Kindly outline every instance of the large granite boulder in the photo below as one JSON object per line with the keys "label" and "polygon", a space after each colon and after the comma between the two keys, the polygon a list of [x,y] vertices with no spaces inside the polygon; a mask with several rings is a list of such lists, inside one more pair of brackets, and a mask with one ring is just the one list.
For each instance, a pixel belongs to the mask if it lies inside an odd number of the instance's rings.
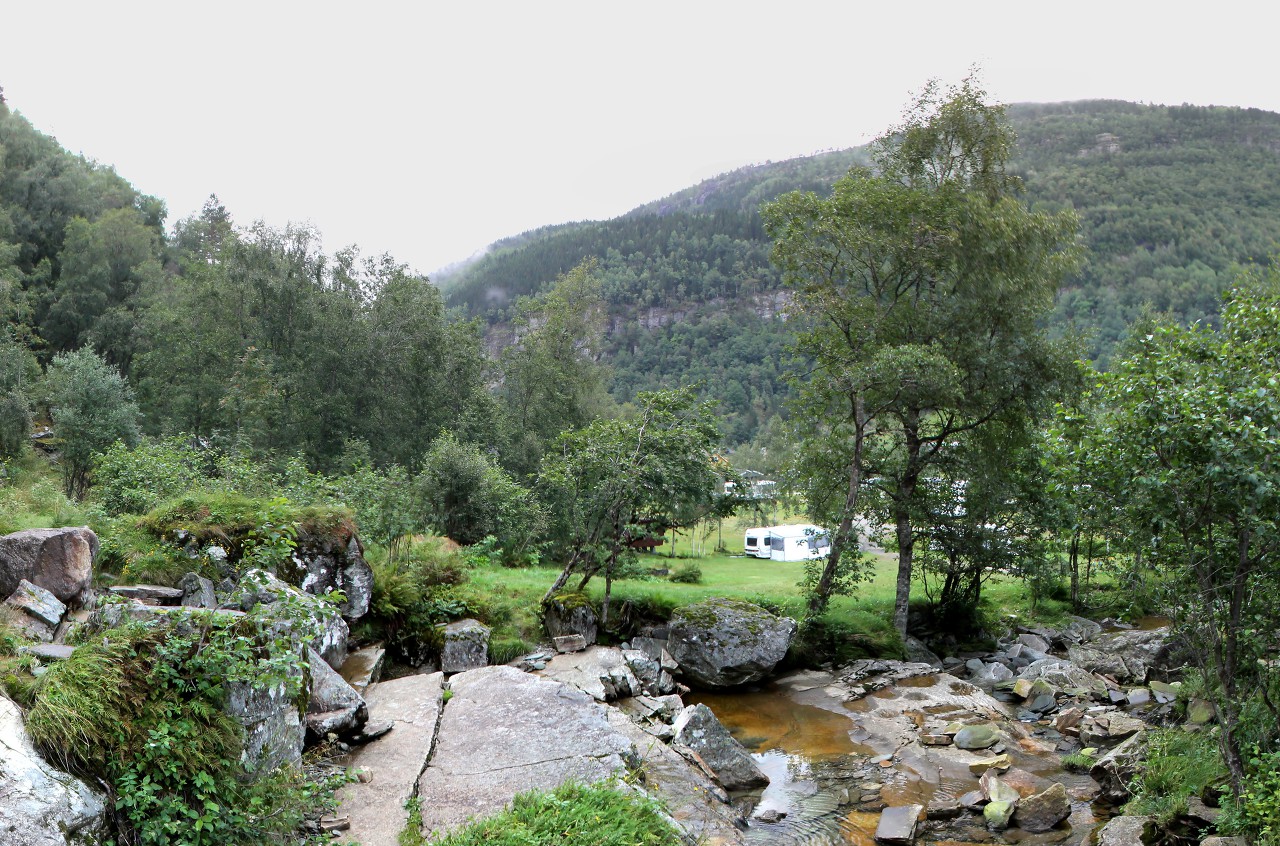
{"label": "large granite boulder", "polygon": [[447,675],[480,668],[488,665],[488,646],[491,629],[477,620],[468,618],[441,626],[443,642],[441,649],[441,668]]}
{"label": "large granite boulder", "polygon": [[1102,788],[1101,798],[1115,805],[1123,803],[1130,795],[1128,784],[1146,758],[1146,732],[1141,731],[1134,734],[1104,755],[1090,768],[1090,775]]}
{"label": "large granite boulder", "polygon": [[765,786],[771,781],[756,764],[748,751],[732,737],[706,705],[701,703],[685,708],[673,723],[675,733],[673,743],[695,751],[699,757],[714,774],[726,790],[748,790]]}
{"label": "large granite boulder", "polygon": [[575,687],[532,675],[506,665],[486,667],[458,674],[448,682],[452,694],[444,706],[431,761],[419,781],[418,795],[430,798],[421,805],[424,833],[443,832],[464,823],[468,818],[489,815],[509,805],[515,795],[532,789],[550,790],[569,780],[590,783],[615,777],[639,763],[633,743],[609,724],[605,707]]}
{"label": "large granite boulder", "polygon": [[87,527],[66,527],[68,528],[26,530],[0,537],[0,596],[10,596],[23,579],[50,591],[62,602],[76,608],[86,600],[91,587],[93,560],[99,550],[99,542],[95,533]]}
{"label": "large granite boulder", "polygon": [[355,735],[368,721],[368,710],[365,700],[339,673],[328,665],[321,656],[313,650],[308,650],[308,662],[311,679],[308,706],[305,721],[308,737],[315,741],[323,740],[329,733],[339,736]]}
{"label": "large granite boulder", "polygon": [[1118,681],[1130,680],[1139,683],[1146,681],[1149,669],[1167,667],[1171,649],[1170,636],[1171,631],[1168,627],[1149,630],[1131,630],[1103,634],[1093,638],[1085,645],[1093,652],[1114,660],[1108,663],[1112,669],[1120,671],[1114,659],[1123,667],[1123,675],[1115,675]]}
{"label": "large granite boulder", "polygon": [[339,529],[324,533],[312,533],[305,530],[299,530],[292,559],[292,566],[282,567],[280,573],[288,582],[313,595],[321,596],[332,590],[341,591],[344,597],[338,607],[347,623],[353,623],[365,616],[369,610],[373,589],[372,569],[363,556],[363,548],[357,535],[347,527]]}
{"label": "large granite boulder", "polygon": [[309,640],[308,645],[319,653],[330,666],[336,669],[341,667],[347,655],[349,630],[345,620],[336,607],[318,597],[295,588],[269,572],[254,569],[247,572],[242,576],[231,601],[235,608],[244,612],[254,612],[276,623],[282,629],[287,629],[302,647],[302,641]]}
{"label": "large granite boulder", "polygon": [[543,623],[549,636],[554,638],[580,634],[588,646],[595,644],[598,636],[598,627],[596,614],[588,598],[584,594],[563,592],[554,596],[543,605]]}
{"label": "large granite boulder", "polygon": [[50,767],[36,752],[25,730],[20,709],[5,696],[0,695],[0,841],[7,846],[61,846],[95,843],[105,815],[105,799],[78,779]]}
{"label": "large granite boulder", "polygon": [[755,682],[765,678],[785,655],[797,629],[797,623],[789,618],[775,616],[763,608],[744,601],[716,598],[677,609],[671,618],[668,651],[687,680],[699,686],[712,689],[725,688]]}

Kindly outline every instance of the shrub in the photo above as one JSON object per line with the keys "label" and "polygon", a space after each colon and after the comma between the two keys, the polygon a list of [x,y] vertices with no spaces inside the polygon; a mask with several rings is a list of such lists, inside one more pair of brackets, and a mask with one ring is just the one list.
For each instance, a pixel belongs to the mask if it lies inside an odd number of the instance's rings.
{"label": "shrub", "polygon": [[1255,846],[1277,846],[1280,842],[1280,751],[1260,752],[1255,746],[1248,760],[1248,771],[1239,800],[1235,805],[1227,807],[1218,827],[1224,833],[1249,835]]}
{"label": "shrub", "polygon": [[673,572],[668,577],[670,581],[678,583],[691,584],[700,584],[703,579],[703,573],[701,568],[697,563],[691,562],[679,567]]}
{"label": "shrub", "polygon": [[110,515],[125,513],[143,514],[169,498],[201,484],[204,479],[203,466],[204,458],[192,445],[189,439],[181,436],[160,440],[146,441],[131,449],[124,442],[116,442],[97,458],[94,470],[95,495]]}

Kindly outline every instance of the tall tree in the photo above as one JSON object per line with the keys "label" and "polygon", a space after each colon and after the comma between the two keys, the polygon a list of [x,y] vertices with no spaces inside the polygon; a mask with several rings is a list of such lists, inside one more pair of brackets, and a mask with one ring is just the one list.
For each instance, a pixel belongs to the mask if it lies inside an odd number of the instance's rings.
{"label": "tall tree", "polygon": [[810,608],[824,608],[823,584],[835,584],[856,516],[869,510],[868,493],[880,499],[895,529],[899,558],[894,625],[905,636],[917,521],[923,519],[921,479],[965,437],[995,421],[1032,413],[1069,369],[1070,353],[1047,338],[1040,326],[1062,277],[1075,264],[1075,216],[1032,212],[1017,197],[1019,182],[1005,171],[1014,140],[1001,106],[990,105],[972,78],[946,91],[931,82],[897,127],[876,143],[876,170],[856,168],[836,184],[829,199],[810,193],[791,193],[765,208],[765,225],[775,241],[774,257],[797,296],[797,306],[810,323],[802,344],[815,363],[806,388],[813,425],[806,433],[810,448],[837,458],[845,493],[827,567]]}
{"label": "tall tree", "polygon": [[131,446],[137,441],[139,412],[130,388],[117,369],[87,348],[57,355],[50,364],[47,380],[47,400],[57,436],[62,441],[60,458],[66,495],[80,499],[88,488],[90,473],[97,455],[119,440]]}

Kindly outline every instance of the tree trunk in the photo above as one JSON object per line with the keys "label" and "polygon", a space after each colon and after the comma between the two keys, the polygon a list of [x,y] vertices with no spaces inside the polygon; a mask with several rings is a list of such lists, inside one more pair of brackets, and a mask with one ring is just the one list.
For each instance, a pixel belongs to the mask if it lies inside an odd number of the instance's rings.
{"label": "tree trunk", "polygon": [[909,512],[905,505],[897,504],[895,508],[895,524],[899,553],[893,625],[904,640],[907,634],[914,540],[910,522]]}
{"label": "tree trunk", "polygon": [[821,575],[813,593],[809,599],[808,616],[819,616],[826,610],[844,552],[854,531],[853,522],[859,502],[862,478],[861,470],[864,434],[866,422],[861,397],[854,401],[855,415],[854,453],[849,465],[847,494],[840,523],[831,542],[831,547]]}
{"label": "tree trunk", "polygon": [[1073,610],[1079,610],[1079,551],[1080,531],[1077,527],[1073,532],[1069,546],[1069,560],[1070,582],[1071,586],[1070,595]]}

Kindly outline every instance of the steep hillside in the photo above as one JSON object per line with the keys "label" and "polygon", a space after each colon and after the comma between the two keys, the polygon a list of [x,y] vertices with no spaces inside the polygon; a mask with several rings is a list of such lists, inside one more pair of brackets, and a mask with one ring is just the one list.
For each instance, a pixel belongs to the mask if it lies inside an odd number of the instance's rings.
{"label": "steep hillside", "polygon": [[[1073,327],[1089,335],[1091,355],[1104,367],[1126,326],[1148,305],[1188,321],[1212,317],[1218,296],[1234,277],[1236,265],[1264,261],[1280,248],[1280,115],[1263,111],[1191,106],[1163,107],[1113,101],[1011,105],[1008,114],[1020,138],[1013,169],[1023,177],[1028,202],[1047,208],[1075,208],[1089,255],[1081,270],[1061,291],[1054,319],[1057,332]],[[609,353],[616,374],[614,394],[625,400],[637,389],[700,379],[722,401],[732,435],[743,439],[774,411],[784,391],[777,362],[789,334],[779,313],[780,279],[768,261],[769,247],[756,212],[760,204],[790,190],[824,191],[853,164],[867,163],[865,148],[745,168],[710,179],[613,220],[551,226],[501,242],[487,255],[443,281],[449,303],[495,323],[505,320],[516,298],[534,293],[588,255],[598,258],[611,313]]]}

